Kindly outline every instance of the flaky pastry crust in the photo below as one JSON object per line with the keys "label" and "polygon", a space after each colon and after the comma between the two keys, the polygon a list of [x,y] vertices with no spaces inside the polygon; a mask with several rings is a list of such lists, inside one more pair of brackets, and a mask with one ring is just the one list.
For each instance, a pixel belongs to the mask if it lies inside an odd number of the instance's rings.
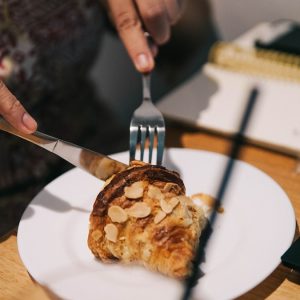
{"label": "flaky pastry crust", "polygon": [[146,164],[139,162],[133,162],[129,168],[115,175],[107,181],[103,189],[96,198],[90,218],[90,226],[88,238],[88,245],[95,256],[104,262],[118,261],[127,264],[142,264],[148,269],[159,272],[174,278],[185,278],[190,272],[191,265],[198,243],[200,235],[206,221],[203,210],[194,204],[190,198],[185,196],[185,187],[177,172],[170,171],[163,167]]}

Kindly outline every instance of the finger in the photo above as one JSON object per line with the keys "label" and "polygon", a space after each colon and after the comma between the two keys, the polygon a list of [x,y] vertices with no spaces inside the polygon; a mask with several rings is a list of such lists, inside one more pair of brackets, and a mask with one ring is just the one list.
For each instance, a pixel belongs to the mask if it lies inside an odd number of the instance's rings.
{"label": "finger", "polygon": [[182,7],[183,7],[182,3],[178,3],[183,1],[177,0],[164,0],[168,15],[169,21],[172,25],[176,23],[180,17],[182,12]]}
{"label": "finger", "polygon": [[135,6],[132,0],[109,0],[109,5],[114,22],[117,30],[136,68],[140,72],[150,72],[154,67],[154,60],[149,46],[146,38],[143,31],[141,21]]}
{"label": "finger", "polygon": [[151,52],[154,58],[155,57],[156,57],[158,53],[158,47],[153,40],[154,39],[150,36],[149,32],[145,31],[144,34],[144,35],[147,39],[148,45],[150,48]]}
{"label": "finger", "polygon": [[170,24],[167,10],[165,4],[163,0],[157,1],[159,0],[136,0],[137,6],[144,25],[145,25],[146,29],[157,44],[160,45],[165,43],[169,40],[170,36]]}
{"label": "finger", "polygon": [[188,1],[184,0],[178,0],[176,1],[180,11],[181,11],[181,14],[183,12],[185,8],[187,3],[186,2]]}
{"label": "finger", "polygon": [[150,44],[150,49],[153,56],[154,57],[156,57],[158,53],[158,49],[157,45],[156,45],[153,43]]}
{"label": "finger", "polygon": [[10,92],[2,81],[0,81],[0,114],[14,127],[22,132],[27,134],[31,133],[35,131],[37,127],[37,123],[26,111],[22,105],[11,92]]}

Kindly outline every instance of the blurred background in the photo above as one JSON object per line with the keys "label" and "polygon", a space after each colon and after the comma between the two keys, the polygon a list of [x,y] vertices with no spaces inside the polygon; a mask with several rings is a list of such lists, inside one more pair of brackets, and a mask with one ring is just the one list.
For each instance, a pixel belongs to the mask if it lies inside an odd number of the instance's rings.
{"label": "blurred background", "polygon": [[[104,10],[99,6],[99,2],[91,0],[65,1],[31,0],[21,1],[10,0],[0,2],[0,75],[15,94],[39,122],[39,130],[49,134],[106,154],[127,150],[130,118],[134,110],[140,103],[142,98],[141,77],[135,70],[113,28]],[[300,20],[300,2],[296,0],[253,0],[249,1],[227,0],[189,0],[181,22],[174,26],[170,42],[161,48],[157,57],[152,83],[153,99],[158,101],[197,72],[207,60],[209,50],[213,43],[219,40],[231,41],[258,23],[283,19]],[[49,182],[72,166],[41,149],[0,132],[0,207],[1,231],[6,232],[17,225],[21,215],[30,200]]]}
{"label": "blurred background", "polygon": [[[217,40],[231,41],[236,38],[260,22],[273,21],[285,19],[300,21],[300,2],[296,0],[253,0],[249,1],[227,0],[190,0],[184,17],[173,29],[173,35],[169,44],[161,48],[157,60],[157,67],[154,72],[152,86],[154,99],[158,100],[202,67],[207,58],[209,47]],[[107,104],[116,114],[124,126],[128,126],[131,114],[141,101],[141,79],[134,69],[122,45],[117,36],[106,30],[102,42],[102,47],[91,74],[99,92]],[[126,101],[126,107],[120,104]]]}

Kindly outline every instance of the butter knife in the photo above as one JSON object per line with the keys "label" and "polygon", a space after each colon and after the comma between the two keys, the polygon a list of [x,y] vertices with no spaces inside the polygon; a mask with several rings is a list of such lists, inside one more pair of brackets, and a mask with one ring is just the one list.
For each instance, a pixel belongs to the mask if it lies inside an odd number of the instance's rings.
{"label": "butter knife", "polygon": [[0,130],[4,131],[19,137],[34,144],[39,146],[57,155],[67,161],[73,165],[82,169],[102,180],[106,180],[112,175],[127,168],[127,165],[102,154],[93,151],[45,134],[37,131],[32,134],[23,134],[13,127],[6,121],[0,116]]}

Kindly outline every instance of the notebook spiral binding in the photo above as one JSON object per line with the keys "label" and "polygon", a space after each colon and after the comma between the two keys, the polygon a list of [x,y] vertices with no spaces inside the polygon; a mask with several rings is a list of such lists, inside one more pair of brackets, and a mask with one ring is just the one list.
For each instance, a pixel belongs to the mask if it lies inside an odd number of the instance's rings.
{"label": "notebook spiral binding", "polygon": [[221,42],[217,42],[212,48],[209,55],[209,62],[222,68],[237,72],[246,73],[252,75],[283,80],[291,81],[299,83],[300,81],[300,56],[296,55],[293,55],[271,50],[255,49],[244,48],[233,43]]}

